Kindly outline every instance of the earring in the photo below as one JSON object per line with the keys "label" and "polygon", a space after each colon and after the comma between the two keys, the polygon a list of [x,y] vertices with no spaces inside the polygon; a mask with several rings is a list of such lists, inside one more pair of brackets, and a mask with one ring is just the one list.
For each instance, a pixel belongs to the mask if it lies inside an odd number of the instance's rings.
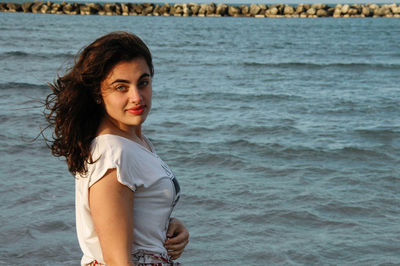
{"label": "earring", "polygon": [[101,104],[102,102],[101,98],[99,96],[96,100],[97,105],[98,104]]}

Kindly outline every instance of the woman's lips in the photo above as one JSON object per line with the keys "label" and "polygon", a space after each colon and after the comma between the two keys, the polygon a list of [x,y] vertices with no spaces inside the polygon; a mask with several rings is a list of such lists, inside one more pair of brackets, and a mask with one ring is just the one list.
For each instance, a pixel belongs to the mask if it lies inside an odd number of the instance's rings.
{"label": "woman's lips", "polygon": [[145,105],[141,105],[141,106],[135,108],[131,108],[126,111],[128,112],[135,115],[140,115],[144,112],[146,107]]}

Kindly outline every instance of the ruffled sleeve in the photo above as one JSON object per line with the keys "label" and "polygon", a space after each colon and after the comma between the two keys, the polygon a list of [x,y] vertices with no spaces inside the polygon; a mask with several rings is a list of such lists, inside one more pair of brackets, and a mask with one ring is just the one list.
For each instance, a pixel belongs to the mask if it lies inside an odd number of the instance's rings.
{"label": "ruffled sleeve", "polygon": [[135,175],[132,168],[129,164],[125,163],[128,160],[124,160],[125,156],[122,143],[119,142],[118,139],[111,139],[106,140],[103,138],[96,138],[92,144],[92,157],[95,162],[92,164],[88,164],[88,169],[89,187],[90,187],[103,177],[109,169],[117,169],[117,178],[120,183],[128,187],[133,191],[137,190],[136,189],[135,180]]}

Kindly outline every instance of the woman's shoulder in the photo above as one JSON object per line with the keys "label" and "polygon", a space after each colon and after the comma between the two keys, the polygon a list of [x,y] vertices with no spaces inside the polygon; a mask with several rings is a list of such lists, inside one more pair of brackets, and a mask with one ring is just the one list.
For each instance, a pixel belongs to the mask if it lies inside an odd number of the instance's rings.
{"label": "woman's shoulder", "polygon": [[99,135],[92,140],[91,147],[91,152],[93,159],[101,156],[110,159],[114,159],[114,160],[133,149],[126,140],[122,137],[116,135],[108,134]]}
{"label": "woman's shoulder", "polygon": [[112,154],[115,156],[122,156],[122,155],[134,157],[139,154],[143,152],[144,147],[137,143],[129,139],[122,136],[111,134],[103,134],[99,135],[93,139],[91,146],[92,155],[98,155],[106,153],[108,154]]}
{"label": "woman's shoulder", "polygon": [[92,142],[92,146],[110,146],[110,144],[121,144],[124,142],[124,138],[120,136],[112,134],[102,134],[95,137]]}
{"label": "woman's shoulder", "polygon": [[91,147],[91,153],[92,161],[87,163],[87,174],[77,177],[83,177],[87,178],[82,184],[89,187],[103,177],[109,169],[117,169],[118,175],[118,180],[132,189],[134,188],[133,183],[126,179],[129,176],[130,168],[129,160],[134,160],[134,152],[131,151],[136,147],[131,147],[127,141],[122,137],[110,134],[106,134],[102,135],[99,135],[92,140]]}
{"label": "woman's shoulder", "polygon": [[115,168],[130,148],[124,143],[124,139],[116,135],[108,134],[97,135],[92,141],[91,144],[91,161],[87,162],[88,171],[84,176],[90,176],[99,171],[103,172],[109,168]]}

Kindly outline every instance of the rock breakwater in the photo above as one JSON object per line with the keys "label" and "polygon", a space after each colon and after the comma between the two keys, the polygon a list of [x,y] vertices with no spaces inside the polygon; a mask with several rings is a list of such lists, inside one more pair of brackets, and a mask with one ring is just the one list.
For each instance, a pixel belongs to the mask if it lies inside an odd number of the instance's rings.
{"label": "rock breakwater", "polygon": [[50,14],[87,15],[111,15],[134,16],[187,16],[210,17],[223,17],[227,16],[234,17],[279,18],[285,17],[290,18],[294,17],[301,18],[334,17],[334,18],[359,17],[379,17],[400,18],[400,4],[339,4],[332,6],[325,4],[300,4],[296,5],[280,4],[267,5],[263,4],[238,5],[218,4],[213,3],[207,4],[199,4],[195,3],[183,4],[171,4],[167,3],[163,4],[143,3],[106,3],[102,4],[96,3],[72,3],[68,2],[56,3],[48,1],[46,2],[25,2],[21,4],[17,3],[0,3],[0,12],[20,12]]}

